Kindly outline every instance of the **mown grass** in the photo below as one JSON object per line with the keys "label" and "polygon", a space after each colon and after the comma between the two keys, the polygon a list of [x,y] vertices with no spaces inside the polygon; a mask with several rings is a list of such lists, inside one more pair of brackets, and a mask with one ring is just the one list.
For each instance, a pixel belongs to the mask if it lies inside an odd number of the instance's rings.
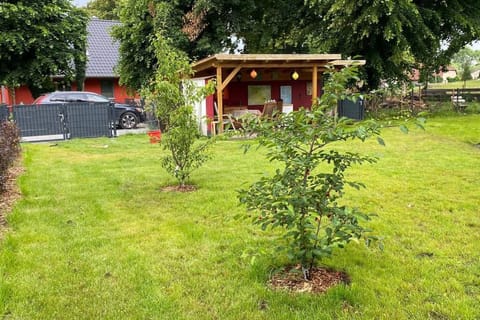
{"label": "mown grass", "polygon": [[462,81],[449,82],[444,84],[445,83],[429,83],[429,88],[436,89],[454,89],[461,88],[480,88],[480,79],[475,79],[477,80],[467,80],[466,82]]}
{"label": "mown grass", "polygon": [[190,193],[161,192],[161,187],[175,182],[159,167],[160,146],[149,144],[146,136],[126,136],[113,139],[85,139],[55,144],[23,144],[26,171],[20,180],[23,197],[8,218],[9,230],[0,245],[0,315],[9,319],[469,319],[480,318],[480,255],[478,235],[480,230],[480,147],[480,115],[432,118],[425,132],[415,130],[405,136],[396,128],[385,129],[383,136],[387,144],[384,148],[374,142],[352,143],[337,147],[376,155],[380,158],[377,164],[353,168],[349,177],[365,183],[368,188],[360,191],[348,190],[345,202],[379,214],[370,224],[377,234],[384,236],[385,251],[353,244],[323,263],[328,266],[346,271],[351,277],[351,284],[338,286],[321,295],[299,294],[271,291],[265,284],[272,269],[285,261],[281,256],[260,256],[252,265],[250,257],[241,258],[243,252],[269,250],[274,246],[275,233],[259,231],[247,221],[232,219],[236,214],[247,214],[236,198],[236,191],[274,169],[275,165],[264,159],[264,150],[254,150],[243,155],[240,141],[219,141],[212,150],[213,160],[192,175],[198,190]]}

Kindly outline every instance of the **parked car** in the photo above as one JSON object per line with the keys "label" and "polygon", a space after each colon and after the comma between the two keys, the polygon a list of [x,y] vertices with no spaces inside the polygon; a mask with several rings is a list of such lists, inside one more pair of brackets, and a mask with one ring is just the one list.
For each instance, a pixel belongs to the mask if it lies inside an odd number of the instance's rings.
{"label": "parked car", "polygon": [[108,98],[98,94],[90,92],[76,91],[57,91],[50,93],[44,94],[37,98],[33,103],[34,104],[68,103],[78,102],[99,103],[114,103],[114,106],[116,117],[116,122],[122,129],[131,129],[136,128],[139,123],[145,121],[145,112],[142,108],[125,104],[115,103]]}

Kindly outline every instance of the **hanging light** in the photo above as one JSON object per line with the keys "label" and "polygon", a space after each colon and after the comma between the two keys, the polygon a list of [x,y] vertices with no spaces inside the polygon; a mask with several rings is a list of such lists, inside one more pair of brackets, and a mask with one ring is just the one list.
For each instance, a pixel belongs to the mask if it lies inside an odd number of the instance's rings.
{"label": "hanging light", "polygon": [[256,71],[254,70],[256,69],[252,69],[252,71],[250,73],[250,77],[253,79],[255,79],[257,76],[258,75]]}
{"label": "hanging light", "polygon": [[291,77],[293,80],[297,80],[299,78],[299,74],[295,71],[291,73]]}

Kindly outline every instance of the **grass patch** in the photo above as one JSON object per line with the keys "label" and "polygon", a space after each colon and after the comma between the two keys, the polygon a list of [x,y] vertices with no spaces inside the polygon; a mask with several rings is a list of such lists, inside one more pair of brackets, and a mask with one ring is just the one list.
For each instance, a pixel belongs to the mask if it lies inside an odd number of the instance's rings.
{"label": "grass patch", "polygon": [[414,131],[405,136],[396,128],[385,129],[383,137],[388,145],[382,147],[374,142],[348,144],[341,147],[378,155],[378,164],[354,168],[350,173],[351,178],[364,182],[368,188],[359,192],[348,190],[346,201],[367,211],[377,212],[380,216],[369,224],[376,233],[385,237],[385,251],[369,250],[360,245],[351,245],[324,263],[328,266],[346,271],[351,277],[352,285],[333,288],[323,295],[293,294],[271,291],[265,285],[269,272],[282,262],[261,255],[252,266],[249,259],[241,258],[243,251],[271,250],[274,233],[261,231],[244,221],[234,220],[234,216],[245,212],[236,199],[236,190],[275,169],[275,165],[265,160],[263,149],[243,154],[240,141],[220,141],[212,149],[214,159],[191,175],[199,190],[190,193],[160,192],[162,187],[175,182],[158,166],[163,150],[157,145],[149,144],[146,136],[124,136],[114,139],[85,139],[59,143],[55,146],[44,144],[23,144],[26,171],[19,181],[24,196],[8,217],[10,229],[0,247],[0,316],[15,319],[331,319],[479,319],[480,281],[480,251],[478,247],[480,192],[480,147],[480,115],[452,117],[437,117],[428,122],[427,131]]}
{"label": "grass patch", "polygon": [[432,89],[451,89],[464,88],[464,84],[466,89],[467,88],[480,88],[480,79],[476,79],[474,80],[467,80],[466,82],[462,81],[458,81],[445,83],[430,83],[429,82],[428,87]]}

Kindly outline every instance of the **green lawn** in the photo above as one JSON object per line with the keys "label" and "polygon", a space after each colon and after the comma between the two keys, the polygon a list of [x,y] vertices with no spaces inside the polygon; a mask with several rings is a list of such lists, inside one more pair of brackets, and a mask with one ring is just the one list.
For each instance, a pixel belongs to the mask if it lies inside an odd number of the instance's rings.
{"label": "green lawn", "polygon": [[434,89],[452,89],[463,88],[465,84],[466,89],[467,88],[480,88],[480,79],[475,79],[477,80],[469,80],[464,83],[463,81],[450,82],[445,84],[441,83],[432,83],[428,85],[429,88]]}
{"label": "green lawn", "polygon": [[351,277],[351,284],[336,287],[321,295],[274,292],[265,285],[269,272],[283,261],[282,257],[261,256],[252,264],[241,253],[273,248],[274,233],[257,230],[246,221],[232,219],[235,215],[246,212],[236,199],[236,190],[274,169],[275,165],[265,160],[262,150],[254,149],[244,156],[240,141],[219,141],[212,150],[213,160],[193,174],[193,181],[198,187],[197,192],[185,193],[160,192],[161,187],[174,182],[159,166],[160,146],[149,144],[147,135],[125,136],[114,139],[88,139],[50,144],[23,144],[26,171],[19,181],[24,196],[8,217],[10,228],[0,245],[0,316],[6,319],[385,319],[480,319],[480,147],[480,115],[430,119],[425,132],[413,130],[406,136],[396,128],[384,129],[385,148],[375,142],[351,143],[340,148],[362,151],[380,157],[377,164],[354,168],[350,173],[351,178],[364,182],[368,188],[360,191],[347,190],[346,202],[379,215],[369,225],[384,238],[385,251],[353,244],[324,263],[328,266],[346,271]]}

